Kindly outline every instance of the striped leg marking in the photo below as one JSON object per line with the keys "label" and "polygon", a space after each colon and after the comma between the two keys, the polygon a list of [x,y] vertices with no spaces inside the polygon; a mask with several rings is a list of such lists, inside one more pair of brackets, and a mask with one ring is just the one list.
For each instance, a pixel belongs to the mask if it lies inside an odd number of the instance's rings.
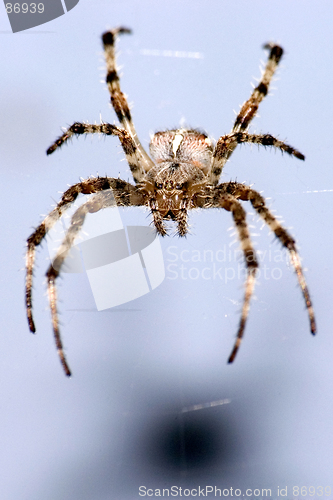
{"label": "striped leg marking", "polygon": [[305,160],[305,156],[300,152],[291,146],[277,139],[273,136],[269,134],[250,134],[246,132],[237,132],[222,136],[221,136],[216,144],[213,155],[213,158],[211,170],[211,181],[214,185],[217,183],[224,166],[231,155],[236,148],[238,144],[245,143],[257,144],[266,147],[272,147],[278,149],[283,153],[286,153],[301,160]]}
{"label": "striped leg marking", "polygon": [[110,124],[108,123],[103,123],[99,125],[94,125],[75,122],[72,126],[50,146],[47,151],[47,155],[51,154],[63,144],[75,135],[77,136],[85,134],[102,134],[110,136],[116,136],[119,138],[132,174],[136,183],[141,182],[145,174],[144,170],[137,158],[137,147],[131,135],[126,130]]}
{"label": "striped leg marking", "polygon": [[120,87],[120,81],[116,66],[115,44],[118,34],[130,34],[131,30],[127,28],[121,27],[105,33],[102,35],[102,39],[104,47],[107,70],[106,82],[111,96],[111,103],[116,113],[120,123],[131,136],[133,139],[137,148],[136,155],[141,167],[146,171],[150,170],[154,165],[152,161],[144,149],[139,140],[133,123],[128,103],[125,96]]}
{"label": "striped leg marking", "polygon": [[270,50],[268,60],[260,82],[256,88],[253,91],[248,101],[244,103],[235,121],[232,132],[238,132],[245,131],[256,114],[260,103],[264,99],[268,92],[270,83],[283,54],[283,49],[279,46],[272,43],[268,43],[263,48]]}
{"label": "striped leg marking", "polygon": [[254,289],[256,272],[258,264],[253,246],[250,239],[250,236],[246,221],[246,213],[241,205],[234,196],[228,194],[220,195],[219,206],[231,212],[233,217],[238,234],[244,256],[245,262],[247,269],[247,275],[245,283],[245,291],[240,322],[235,343],[233,349],[227,363],[232,363],[235,358],[243,337],[250,306],[250,302]]}
{"label": "striped leg marking", "polygon": [[[25,294],[27,315],[30,331],[34,333],[36,330],[32,313],[32,284],[36,247],[40,245],[48,232],[72,204],[80,194],[89,194],[96,193],[107,190],[111,190],[115,201],[117,205],[130,206],[140,206],[144,205],[143,195],[136,187],[122,180],[105,177],[94,179],[88,179],[71,187],[63,194],[62,198],[55,209],[48,215],[27,240],[26,269],[26,289]],[[59,273],[60,268],[82,224],[80,226],[80,219],[85,213],[97,211],[111,204],[108,197],[103,197],[99,200],[94,198],[78,209],[74,216],[74,220],[68,233],[58,252],[55,260],[53,264],[49,269],[47,274],[49,285],[49,296],[52,312],[52,320],[57,344],[57,348],[65,371],[67,373],[63,356],[61,352],[62,347],[59,334],[56,333],[55,323],[57,325],[56,297],[55,280]]]}
{"label": "striped leg marking", "polygon": [[283,228],[266,206],[264,198],[256,191],[249,187],[237,183],[237,197],[243,200],[250,201],[253,207],[266,223],[290,254],[291,261],[297,276],[305,302],[310,322],[310,329],[312,334],[316,334],[316,325],[313,307],[309,292],[303,272],[296,246],[295,241],[285,228]]}

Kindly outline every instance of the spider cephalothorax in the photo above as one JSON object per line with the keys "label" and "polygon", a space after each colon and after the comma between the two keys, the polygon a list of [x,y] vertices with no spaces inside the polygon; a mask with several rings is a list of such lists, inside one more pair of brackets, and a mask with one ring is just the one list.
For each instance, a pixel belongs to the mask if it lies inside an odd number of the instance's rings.
{"label": "spider cephalothorax", "polygon": [[240,201],[248,201],[288,251],[302,291],[310,321],[310,330],[314,334],[316,330],[313,308],[294,240],[287,230],[283,228],[267,207],[263,196],[249,186],[236,182],[218,183],[223,167],[239,143],[251,143],[273,147],[304,161],[304,155],[292,147],[268,134],[249,134],[248,128],[258,109],[259,104],[268,93],[269,85],[283,53],[282,48],[270,42],[263,47],[269,50],[269,57],[260,82],[239,112],[230,133],[220,137],[215,145],[203,131],[182,128],[158,132],[151,138],[150,149],[151,157],[146,153],[137,136],[127,101],[121,90],[115,62],[115,41],[118,34],[131,32],[126,28],[118,28],[104,34],[102,38],[104,46],[107,69],[106,80],[111,97],[111,102],[122,127],[104,123],[97,125],[75,123],[49,147],[46,154],[51,154],[72,136],[97,133],[118,136],[134,180],[134,185],[120,179],[105,177],[87,179],[70,187],[63,195],[57,206],[43,221],[28,239],[27,248],[26,307],[30,331],[35,332],[32,310],[31,289],[36,246],[40,244],[48,232],[80,194],[98,193],[74,212],[68,232],[47,272],[48,291],[54,335],[59,356],[66,375],[70,375],[60,336],[57,308],[56,281],[62,266],[83,224],[86,215],[116,204],[120,206],[145,206],[150,209],[157,232],[162,236],[166,235],[165,221],[170,220],[177,224],[177,233],[184,237],[188,231],[187,216],[191,208],[222,208],[231,212],[241,244],[247,271],[243,304],[236,342],[229,358],[229,364],[234,360],[243,336],[251,298],[253,291],[258,263],[246,222],[246,214]]}

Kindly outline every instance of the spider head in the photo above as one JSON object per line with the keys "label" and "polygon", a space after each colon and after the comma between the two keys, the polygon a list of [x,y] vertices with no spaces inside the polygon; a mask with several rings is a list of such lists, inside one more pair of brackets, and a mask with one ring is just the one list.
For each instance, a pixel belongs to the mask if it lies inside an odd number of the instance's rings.
{"label": "spider head", "polygon": [[164,161],[152,168],[147,174],[145,187],[149,192],[158,202],[159,207],[167,210],[177,209],[186,192],[188,192],[189,181],[188,179],[194,175],[188,171],[191,167],[187,164]]}

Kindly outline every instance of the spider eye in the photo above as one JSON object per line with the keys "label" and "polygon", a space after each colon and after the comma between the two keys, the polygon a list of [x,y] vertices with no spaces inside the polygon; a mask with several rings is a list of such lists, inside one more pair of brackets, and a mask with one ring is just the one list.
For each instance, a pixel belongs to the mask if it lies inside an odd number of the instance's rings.
{"label": "spider eye", "polygon": [[157,183],[156,181],[155,186],[157,189],[162,189],[163,187],[163,183]]}
{"label": "spider eye", "polygon": [[176,184],[176,189],[178,190],[182,190],[183,186],[183,184]]}

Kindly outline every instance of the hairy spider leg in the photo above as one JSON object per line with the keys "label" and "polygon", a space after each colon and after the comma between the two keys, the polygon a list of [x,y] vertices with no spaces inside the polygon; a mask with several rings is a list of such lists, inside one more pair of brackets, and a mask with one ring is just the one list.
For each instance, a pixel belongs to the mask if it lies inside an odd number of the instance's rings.
{"label": "hairy spider leg", "polygon": [[[124,93],[121,91],[119,77],[116,68],[115,44],[118,34],[131,33],[130,29],[124,28],[117,28],[103,34],[102,39],[104,47],[107,70],[106,82],[111,96],[111,103],[124,130],[108,123],[104,123],[97,125],[76,122],[67,129],[47,150],[47,155],[51,154],[65,142],[74,135],[89,134],[97,133],[107,135],[118,135],[122,145],[135,182],[138,183],[142,181],[145,173],[153,167],[154,163],[144,149],[139,140],[132,119],[128,104]],[[131,148],[131,154],[127,151]]]}
{"label": "hairy spider leg", "polygon": [[120,27],[103,34],[102,39],[104,47],[107,70],[106,81],[111,97],[111,102],[120,123],[132,137],[137,148],[137,155],[138,161],[145,171],[149,171],[154,165],[153,161],[152,161],[141,144],[137,135],[126,98],[120,87],[120,81],[116,66],[115,44],[118,34],[131,34],[131,29]]}
{"label": "hairy spider leg", "polygon": [[257,144],[266,147],[273,147],[280,150],[283,154],[284,152],[301,160],[305,160],[305,156],[293,147],[277,139],[269,134],[251,134],[244,132],[238,132],[232,133],[220,137],[216,144],[213,154],[211,172],[212,183],[214,184],[218,182],[221,172],[225,164],[230,157],[230,155],[236,148],[238,144],[247,143]]}
{"label": "hairy spider leg", "polygon": [[[242,232],[243,227],[246,227],[245,217],[237,206],[234,200],[250,201],[253,207],[286,249],[289,253],[291,261],[297,276],[299,284],[301,288],[307,310],[310,323],[310,330],[313,335],[316,333],[316,325],[313,307],[312,303],[296,247],[295,241],[285,228],[283,228],[267,207],[264,199],[261,194],[251,188],[252,187],[235,182],[221,184],[214,188],[210,205],[212,207],[221,207],[232,212],[242,247],[248,272],[245,288],[245,295],[239,329],[234,347],[228,361],[231,364],[234,360],[243,336],[247,314],[249,309],[249,301],[253,291],[256,269],[258,266],[249,238],[248,230],[246,229]],[[248,262],[252,263],[253,270]],[[238,219],[234,218],[238,215]]]}
{"label": "hairy spider leg", "polygon": [[[26,269],[26,290],[25,294],[27,315],[29,327],[31,332],[35,333],[36,330],[33,318],[32,309],[32,290],[33,270],[35,258],[36,247],[40,245],[48,232],[60,218],[70,207],[77,198],[79,194],[91,194],[106,190],[112,189],[113,195],[117,205],[128,206],[137,206],[143,204],[143,198],[141,193],[137,187],[119,179],[115,179],[106,177],[101,177],[94,179],[89,179],[74,185],[65,192],[57,205],[35,230],[27,240]],[[50,303],[55,304],[56,300],[55,290],[49,292]],[[57,335],[55,334],[58,349],[62,348],[60,338],[57,341]],[[67,245],[63,243],[58,252],[62,252]],[[61,266],[54,265],[59,273]],[[73,234],[75,225],[74,224],[71,234]],[[61,260],[59,255],[58,263],[60,264]],[[69,241],[66,236],[65,241]],[[90,203],[89,208],[93,207]],[[51,308],[55,308],[54,304]]]}
{"label": "hairy spider leg", "polygon": [[57,307],[57,297],[56,280],[59,275],[62,266],[83,226],[87,214],[97,212],[102,209],[117,205],[112,190],[108,190],[97,193],[76,210],[72,217],[70,225],[64,239],[61,244],[52,263],[49,268],[46,274],[47,278],[47,286],[53,330],[55,341],[59,358],[66,375],[70,377],[71,373],[64,352],[59,327],[59,321]]}
{"label": "hairy spider leg", "polygon": [[[216,144],[216,148],[223,149],[224,155],[218,154],[217,149],[214,151],[210,177],[212,185],[216,185],[218,183],[223,167],[232,154],[239,142],[255,142],[261,145],[260,140],[256,141],[252,140],[236,140],[246,136],[238,135],[234,135],[237,133],[245,132],[248,128],[252,120],[256,114],[260,103],[268,93],[270,83],[276,70],[283,53],[283,49],[279,46],[272,43],[268,43],[263,47],[270,50],[268,60],[260,82],[253,91],[250,97],[242,106],[236,118],[234,125],[230,134],[226,136],[222,136]],[[224,146],[225,140],[231,136],[234,138],[228,144],[226,148]],[[269,145],[282,149],[280,145],[274,144],[262,144]],[[284,144],[271,136],[276,143]],[[247,137],[256,137],[255,134]],[[289,148],[294,149],[289,146],[285,145]],[[300,156],[294,155],[301,159]],[[291,152],[290,154],[295,154]]]}
{"label": "hairy spider leg", "polygon": [[268,43],[262,48],[270,50],[269,55],[263,75],[257,87],[255,87],[250,97],[243,105],[237,116],[233,127],[232,132],[239,132],[246,131],[250,123],[256,114],[260,103],[268,93],[270,83],[281,59],[283,54],[283,49],[279,46],[271,42]]}
{"label": "hairy spider leg", "polygon": [[68,128],[47,150],[47,155],[51,154],[58,148],[74,135],[93,134],[97,133],[98,134],[111,135],[118,136],[125,154],[126,159],[131,170],[131,172],[136,183],[140,182],[143,178],[145,174],[144,170],[138,161],[137,156],[137,148],[133,139],[127,131],[111,124],[105,123],[98,125],[93,125],[76,122]]}
{"label": "hairy spider leg", "polygon": [[256,272],[258,267],[258,263],[254,249],[252,245],[248,228],[246,221],[246,213],[239,201],[235,197],[230,194],[221,194],[218,198],[218,205],[222,208],[231,212],[233,217],[244,256],[247,273],[245,284],[245,291],[239,326],[235,343],[231,354],[227,362],[232,364],[242,340],[250,307],[250,300],[252,296],[254,288]]}

